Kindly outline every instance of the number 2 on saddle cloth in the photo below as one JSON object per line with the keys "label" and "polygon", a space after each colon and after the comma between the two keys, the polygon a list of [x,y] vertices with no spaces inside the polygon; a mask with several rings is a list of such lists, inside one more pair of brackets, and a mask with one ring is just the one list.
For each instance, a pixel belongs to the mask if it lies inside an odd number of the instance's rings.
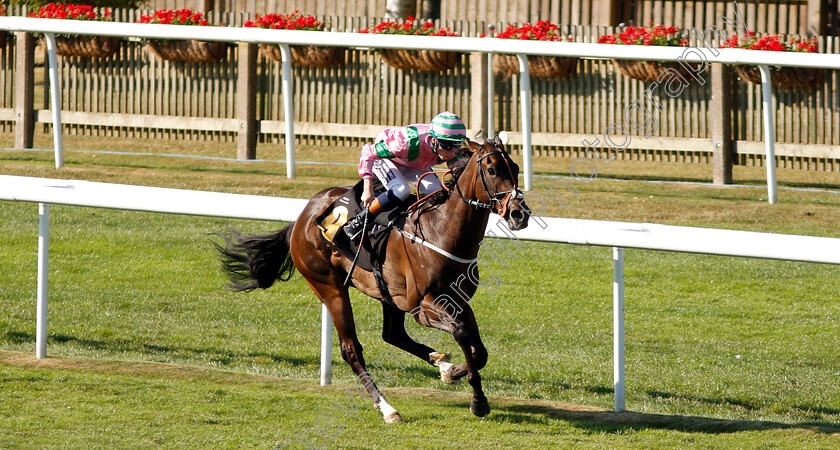
{"label": "number 2 on saddle cloth", "polygon": [[[376,225],[370,231],[367,238],[360,242],[352,242],[340,229],[364,208],[361,206],[362,180],[355,185],[349,189],[346,194],[339,198],[319,216],[315,218],[316,224],[320,229],[322,239],[349,259],[353,260],[356,256],[359,245],[362,246],[357,263],[359,267],[369,271],[379,270],[384,262],[384,253],[390,231],[387,225],[392,223],[395,227],[399,228],[403,225],[405,218],[402,214],[415,200],[412,196],[394,207],[378,215],[375,220]],[[380,181],[374,178],[373,187],[376,195],[385,190]]]}

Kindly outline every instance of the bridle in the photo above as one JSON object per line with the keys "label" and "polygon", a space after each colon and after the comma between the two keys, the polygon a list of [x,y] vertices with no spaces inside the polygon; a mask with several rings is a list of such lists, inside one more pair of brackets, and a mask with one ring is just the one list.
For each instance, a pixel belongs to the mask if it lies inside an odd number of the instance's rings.
{"label": "bridle", "polygon": [[[482,187],[487,195],[489,200],[485,202],[480,201],[476,193],[476,199],[468,199],[460,193],[460,188],[457,189],[456,195],[469,205],[477,209],[485,209],[492,210],[502,217],[506,216],[508,206],[513,199],[524,200],[524,192],[518,188],[518,181],[514,176],[507,153],[495,146],[495,150],[477,157],[476,163],[477,169],[472,183],[474,193],[477,189],[479,176],[481,181]],[[482,160],[492,155],[500,155],[507,167],[513,183],[513,188],[509,190],[497,192],[490,185],[487,179],[487,175],[481,163]]]}
{"label": "bridle", "polygon": [[[518,180],[514,178],[508,154],[494,145],[495,150],[486,154],[477,157],[477,168],[472,184],[475,193],[479,177],[483,188],[489,199],[486,203],[479,200],[477,194],[475,199],[468,198],[461,194],[459,184],[455,185],[456,189],[452,191],[443,184],[442,190],[449,191],[475,209],[493,210],[502,217],[506,216],[508,206],[512,200],[524,200],[524,192],[518,188]],[[487,175],[481,163],[483,159],[492,155],[502,155],[513,182],[513,189],[496,193],[487,180]],[[434,192],[421,198],[418,189],[418,200],[407,209],[406,214],[413,212],[439,191]],[[423,178],[435,174],[441,174],[442,177],[452,172],[451,170],[428,172],[420,176],[417,182],[419,186]]]}
{"label": "bridle", "polygon": [[[476,198],[470,199],[461,194],[460,186],[457,182],[454,190],[450,190],[444,183],[442,189],[454,194],[467,204],[477,209],[493,210],[503,218],[507,213],[508,204],[514,199],[524,200],[524,192],[518,188],[518,183],[512,170],[509,157],[505,151],[494,145],[494,151],[480,156],[476,155],[476,162],[477,166],[476,173],[472,181],[473,188]],[[513,181],[513,189],[505,191],[496,192],[490,185],[487,179],[487,175],[481,163],[485,157],[499,154],[504,160]],[[476,262],[478,258],[466,259],[460,258],[434,245],[422,238],[403,229],[395,228],[412,243],[418,243],[448,258],[460,263],[469,264]],[[412,213],[440,190],[421,198],[409,207],[405,214],[409,215]],[[478,200],[477,188],[479,176],[481,180],[482,186],[489,199],[486,203]],[[423,178],[436,172],[429,172],[418,178],[418,187]],[[442,171],[441,178],[452,170]]]}

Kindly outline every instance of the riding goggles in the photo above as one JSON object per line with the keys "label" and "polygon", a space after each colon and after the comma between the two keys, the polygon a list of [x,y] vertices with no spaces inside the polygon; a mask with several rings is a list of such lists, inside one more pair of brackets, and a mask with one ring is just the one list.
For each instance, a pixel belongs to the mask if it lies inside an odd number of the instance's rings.
{"label": "riding goggles", "polygon": [[455,141],[438,139],[438,144],[441,149],[449,151],[454,151],[461,147],[463,143],[463,140]]}

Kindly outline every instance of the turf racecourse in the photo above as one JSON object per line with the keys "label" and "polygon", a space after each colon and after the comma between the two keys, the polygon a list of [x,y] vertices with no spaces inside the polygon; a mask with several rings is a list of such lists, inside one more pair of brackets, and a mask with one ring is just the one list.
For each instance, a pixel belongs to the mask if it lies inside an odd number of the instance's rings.
{"label": "turf racecourse", "polygon": [[[381,312],[377,303],[353,294],[358,329],[368,362],[379,360],[386,394],[408,423],[386,426],[367,400],[355,393],[352,373],[334,349],[334,385],[324,388],[317,386],[320,306],[300,276],[267,291],[236,295],[225,290],[208,234],[231,227],[250,232],[272,231],[282,224],[58,206],[52,208],[49,359],[33,359],[37,206],[4,202],[0,203],[0,247],[4,267],[0,279],[0,448],[174,447],[405,448],[479,447],[702,448],[836,448],[840,443],[840,352],[836,344],[840,312],[838,267],[810,264],[627,250],[627,413],[612,413],[611,254],[609,249],[532,243],[519,247],[495,241],[506,257],[489,268],[503,281],[494,292],[483,291],[472,301],[491,360],[481,374],[493,411],[482,420],[468,413],[469,387],[442,385],[429,366],[397,350],[396,359],[381,357],[393,349],[381,340]],[[648,183],[652,180],[699,181],[709,173],[708,166],[615,162],[562,210],[547,205],[549,215],[697,225],[838,237],[840,193],[780,190],[780,205],[766,205],[763,189]],[[347,184],[353,180],[353,166],[300,165],[298,180],[284,180],[282,164],[90,153],[68,153],[66,168],[54,170],[48,153],[1,151],[0,173],[288,196],[307,197],[330,184]],[[840,190],[837,174],[779,171],[782,187]],[[354,150],[301,149],[300,160],[355,160]],[[183,149],[159,148],[155,152],[213,156],[217,150],[187,143]],[[536,167],[543,176],[562,174],[563,160],[537,158]],[[432,345],[463,360],[451,338],[443,335]],[[760,186],[761,170],[738,168],[741,181]],[[123,149],[91,140],[76,148]],[[265,148],[266,159],[280,156]]]}

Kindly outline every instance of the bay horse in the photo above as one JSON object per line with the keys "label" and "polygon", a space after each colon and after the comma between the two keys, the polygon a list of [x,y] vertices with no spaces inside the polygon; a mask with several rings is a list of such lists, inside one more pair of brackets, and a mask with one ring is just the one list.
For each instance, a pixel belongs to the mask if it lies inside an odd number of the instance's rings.
{"label": "bay horse", "polygon": [[[352,269],[351,284],[361,292],[382,302],[384,323],[382,336],[385,341],[439,368],[443,381],[455,382],[466,375],[473,390],[470,407],[472,413],[480,417],[487,415],[491,409],[482,388],[479,372],[487,363],[488,353],[481,340],[475,317],[468,303],[478,288],[477,256],[491,210],[497,212],[512,230],[524,229],[528,223],[530,211],[518,186],[519,167],[510,157],[497,136],[493,142],[466,141],[464,145],[470,155],[461,172],[446,183],[449,187],[437,197],[413,209],[401,230],[391,229],[382,271],[393,303],[384,299],[372,272],[358,268]],[[321,216],[334,201],[348,192],[348,187],[332,187],[319,192],[309,202],[295,222],[275,233],[244,236],[232,230],[224,246],[214,243],[222,255],[223,266],[231,279],[231,289],[241,291],[270,287],[277,280],[288,281],[296,268],[330,313],[339,338],[342,356],[355,373],[387,423],[402,422],[402,417],[386,400],[366,369],[362,346],[357,338],[353,314],[345,279],[353,262],[329,246],[321,237],[315,218]],[[411,338],[406,331],[405,313],[409,311],[419,324],[451,333],[465,355],[465,364],[451,364],[447,355]],[[422,239],[432,246],[417,245]],[[472,283],[462,282],[468,277]]]}

